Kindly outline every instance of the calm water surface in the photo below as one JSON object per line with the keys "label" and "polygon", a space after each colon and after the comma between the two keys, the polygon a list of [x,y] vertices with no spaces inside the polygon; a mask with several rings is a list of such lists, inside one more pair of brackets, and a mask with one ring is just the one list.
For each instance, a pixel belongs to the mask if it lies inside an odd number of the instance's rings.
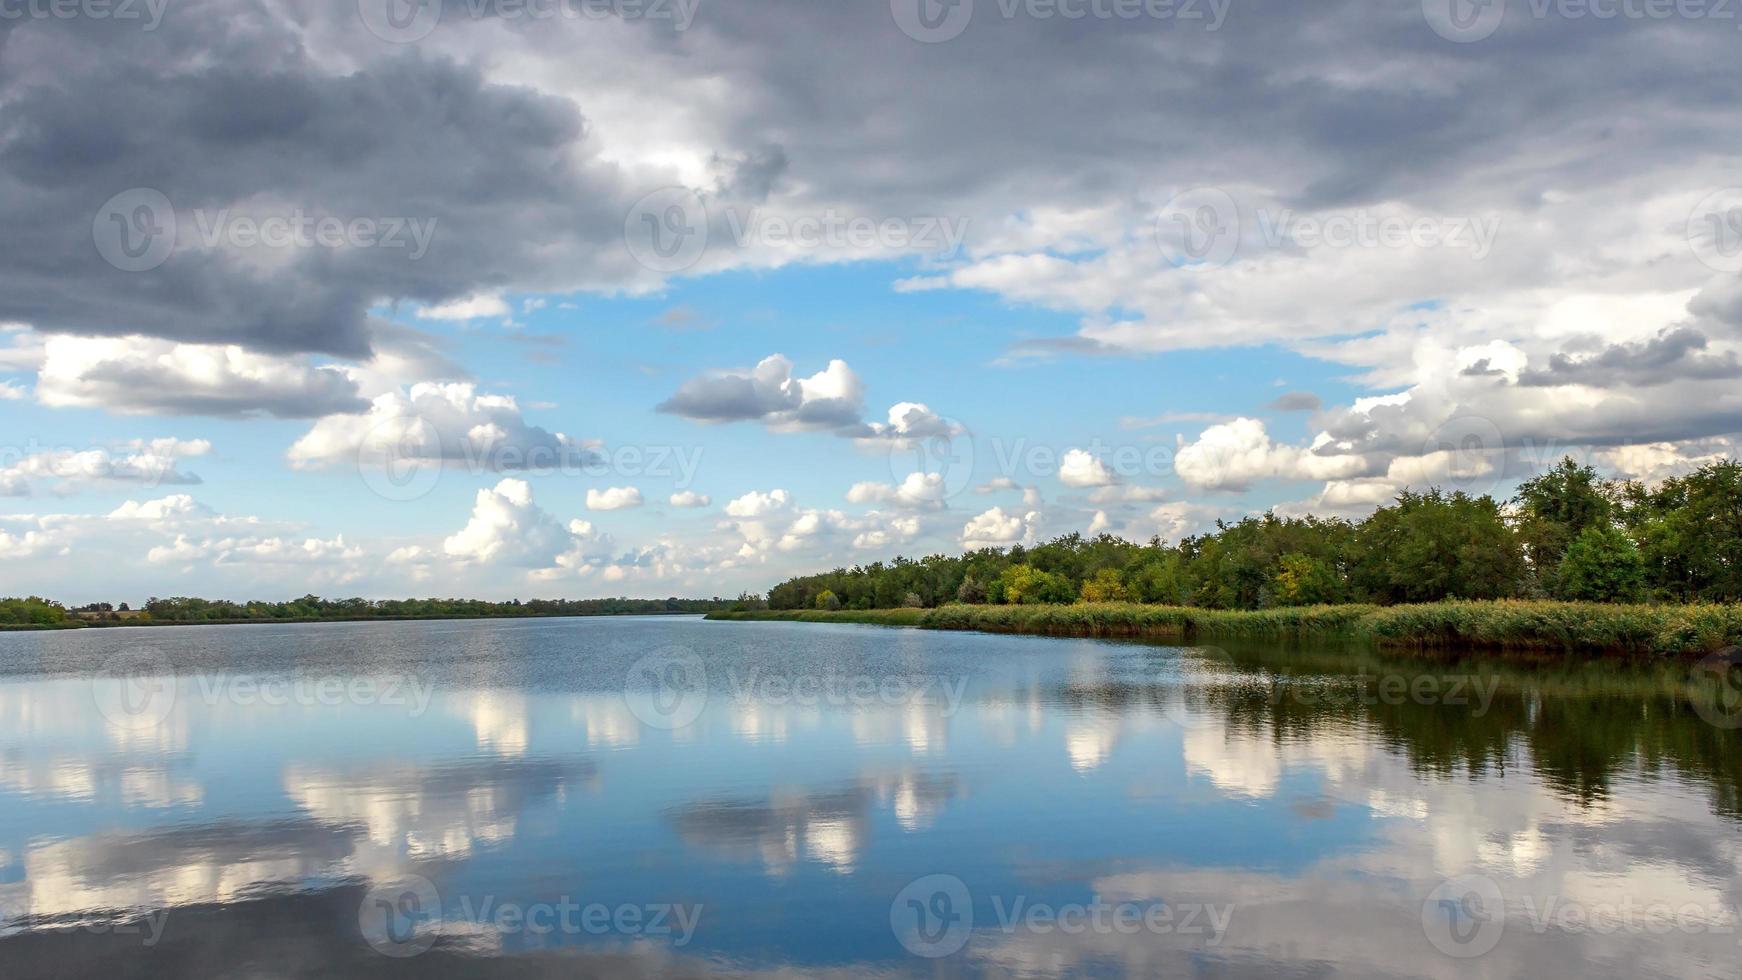
{"label": "calm water surface", "polygon": [[856,627],[642,618],[173,628],[0,635],[0,976],[893,975],[1736,977],[1742,957],[1742,742],[1728,717],[1693,707],[1679,669],[1382,660],[1360,653],[1204,649]]}

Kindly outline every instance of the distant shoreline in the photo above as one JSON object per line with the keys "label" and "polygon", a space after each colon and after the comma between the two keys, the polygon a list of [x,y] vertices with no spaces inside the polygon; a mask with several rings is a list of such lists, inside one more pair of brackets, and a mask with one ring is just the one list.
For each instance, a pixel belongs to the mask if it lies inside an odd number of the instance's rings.
{"label": "distant shoreline", "polygon": [[72,620],[51,624],[0,624],[0,632],[51,631],[94,629],[114,629],[222,625],[270,625],[342,622],[380,622],[522,620],[581,618],[615,618],[641,616],[703,616],[700,611],[627,611],[622,612],[498,615],[455,614],[451,615],[376,615],[186,620],[153,620],[140,617],[120,620]]}
{"label": "distant shoreline", "polygon": [[1628,605],[1502,599],[1498,601],[1458,601],[1385,607],[1366,605],[1317,606],[1238,611],[1123,603],[1081,603],[1069,605],[947,605],[928,609],[715,611],[704,618],[717,621],[785,621],[819,623],[854,623],[913,628],[1072,637],[1178,640],[1217,639],[1363,642],[1378,648],[1553,652],[1611,656],[1696,657],[1742,645],[1742,604]]}

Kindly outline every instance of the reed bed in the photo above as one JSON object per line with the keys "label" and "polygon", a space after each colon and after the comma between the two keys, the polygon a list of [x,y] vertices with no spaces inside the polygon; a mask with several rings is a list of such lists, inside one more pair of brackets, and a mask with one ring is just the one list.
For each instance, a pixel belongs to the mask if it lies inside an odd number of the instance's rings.
{"label": "reed bed", "polygon": [[1742,644],[1742,604],[1635,605],[1532,601],[1449,602],[1397,606],[1343,605],[1232,611],[1124,603],[1016,606],[948,605],[930,609],[847,610],[834,612],[808,610],[711,613],[708,619],[854,623],[1041,635],[1191,640],[1220,638],[1289,641],[1360,641],[1384,648],[1464,648],[1669,656],[1696,656]]}

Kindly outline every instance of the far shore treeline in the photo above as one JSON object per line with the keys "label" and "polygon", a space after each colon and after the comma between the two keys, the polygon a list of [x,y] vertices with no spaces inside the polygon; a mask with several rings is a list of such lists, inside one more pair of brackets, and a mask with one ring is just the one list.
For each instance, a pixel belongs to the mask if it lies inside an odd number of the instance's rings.
{"label": "far shore treeline", "polygon": [[706,613],[743,605],[746,599],[640,599],[624,598],[485,601],[461,599],[366,600],[361,598],[326,599],[308,594],[299,599],[280,602],[257,601],[237,602],[184,597],[151,599],[135,610],[125,604],[95,603],[69,610],[62,604],[37,597],[0,599],[0,627],[28,627],[132,625],[342,620],[548,617]]}
{"label": "far shore treeline", "polygon": [[1245,610],[1355,603],[1390,605],[1450,600],[1555,599],[1595,602],[1734,602],[1742,599],[1742,464],[1727,459],[1655,485],[1601,479],[1593,469],[1568,458],[1522,486],[1510,501],[1435,489],[1405,493],[1364,520],[1266,515],[1249,517],[1169,546],[1156,539],[1141,545],[1110,536],[1067,535],[1043,544],[877,563],[791,579],[772,588],[766,603],[773,610],[930,608],[953,603],[1003,605],[1129,602],[1219,610]]}

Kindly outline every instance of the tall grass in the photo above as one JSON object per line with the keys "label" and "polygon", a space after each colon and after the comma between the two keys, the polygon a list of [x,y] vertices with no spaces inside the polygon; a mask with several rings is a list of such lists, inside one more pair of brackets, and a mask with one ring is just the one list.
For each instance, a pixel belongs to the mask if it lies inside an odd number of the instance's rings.
{"label": "tall grass", "polygon": [[1469,648],[1690,656],[1742,644],[1742,605],[1619,605],[1539,601],[1483,601],[1394,606],[1347,605],[1232,611],[1124,603],[1014,606],[948,605],[935,608],[827,612],[807,610],[709,614],[710,619],[867,623],[939,629],[1068,636],[1174,639],[1350,640],[1391,648]]}
{"label": "tall grass", "polygon": [[708,614],[705,618],[720,620],[786,621],[820,623],[854,623],[893,626],[921,626],[929,610],[913,608],[825,611],[813,610],[793,610],[737,612],[721,611]]}

